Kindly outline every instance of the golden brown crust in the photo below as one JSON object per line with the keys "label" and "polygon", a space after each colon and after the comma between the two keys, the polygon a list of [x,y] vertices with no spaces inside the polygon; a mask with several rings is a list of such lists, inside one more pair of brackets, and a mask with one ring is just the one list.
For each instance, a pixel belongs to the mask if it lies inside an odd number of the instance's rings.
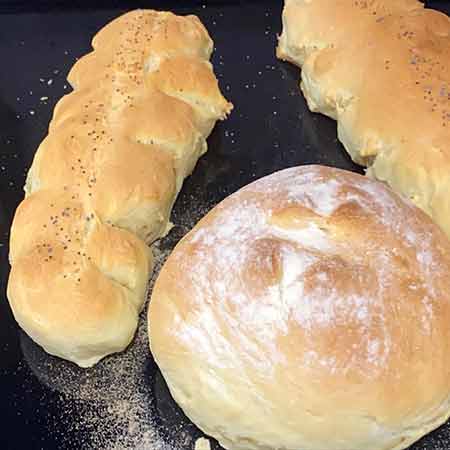
{"label": "golden brown crust", "polygon": [[322,0],[308,2],[300,0],[287,0],[283,14],[284,26],[277,51],[280,58],[289,60],[302,67],[302,88],[311,109],[328,115],[338,121],[338,136],[355,161],[368,167],[368,175],[386,182],[395,190],[411,200],[428,214],[450,235],[450,147],[450,116],[448,112],[450,103],[450,79],[447,61],[450,57],[450,19],[443,14],[433,10],[423,8],[423,4],[415,0],[389,1],[384,0],[370,1],[339,0],[332,3]]}
{"label": "golden brown crust", "polygon": [[404,201],[382,184],[356,174],[319,166],[304,166],[278,172],[251,184],[229,197],[214,209],[178,244],[161,271],[153,290],[149,311],[149,329],[151,350],[176,400],[195,423],[230,449],[378,450],[403,449],[421,436],[445,421],[449,413],[450,393],[449,367],[450,319],[450,243],[443,232],[418,208]]}
{"label": "golden brown crust", "polygon": [[[152,266],[151,254],[144,242],[150,243],[166,233],[171,209],[184,178],[191,172],[197,160],[206,150],[206,138],[217,120],[225,118],[232,106],[222,96],[208,59],[212,49],[212,42],[206,30],[195,16],[180,17],[168,12],[137,10],[121,16],[103,28],[93,39],[94,51],[79,60],[71,70],[68,79],[75,90],[60,100],[55,108],[48,135],[39,147],[27,178],[26,199],[18,206],[11,232],[10,259],[12,267],[8,288],[8,297],[16,319],[28,334],[48,351],[83,366],[91,365],[107,354],[123,350],[132,338],[145,297],[148,276]],[[189,76],[179,69],[186,66]]]}

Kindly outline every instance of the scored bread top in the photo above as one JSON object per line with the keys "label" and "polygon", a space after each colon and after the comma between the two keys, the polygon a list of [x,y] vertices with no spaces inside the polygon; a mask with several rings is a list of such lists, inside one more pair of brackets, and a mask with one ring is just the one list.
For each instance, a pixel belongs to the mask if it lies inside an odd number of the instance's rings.
{"label": "scored bread top", "polygon": [[180,241],[165,263],[153,288],[148,317],[151,349],[173,395],[185,412],[204,432],[218,439],[224,448],[243,450],[289,449],[320,450],[401,450],[447,419],[450,409],[449,349],[450,337],[450,240],[423,212],[380,183],[350,172],[322,166],[302,166],[283,170],[253,182],[224,200],[210,212]]}
{"label": "scored bread top", "polygon": [[48,135],[39,147],[27,177],[25,199],[18,207],[11,231],[10,250],[11,273],[8,288],[8,296],[16,319],[28,334],[49,352],[85,366],[91,365],[107,354],[122,350],[130,341],[136,328],[138,314],[143,305],[148,276],[152,266],[150,252],[145,243],[150,243],[168,232],[170,211],[183,181],[193,169],[197,160],[207,150],[206,139],[217,120],[225,118],[233,106],[222,97],[209,60],[214,45],[205,28],[196,16],[179,17],[169,12],[135,10],[122,16],[105,26],[92,40],[94,51],[80,59],[67,76],[74,91],[61,99],[55,108]]}

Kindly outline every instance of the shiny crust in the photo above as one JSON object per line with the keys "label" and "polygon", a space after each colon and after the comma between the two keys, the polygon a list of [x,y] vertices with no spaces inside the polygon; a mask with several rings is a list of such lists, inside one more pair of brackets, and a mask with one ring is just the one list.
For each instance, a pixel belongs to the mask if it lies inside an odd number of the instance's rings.
{"label": "shiny crust", "polygon": [[424,7],[421,2],[414,0],[373,0],[369,1],[341,0],[330,2],[326,0],[286,0],[283,15],[283,30],[277,50],[278,57],[303,67],[301,87],[311,110],[323,113],[338,121],[338,136],[354,161],[368,167],[367,174],[388,184],[399,193],[408,198],[428,214],[450,235],[450,71],[448,65],[450,58],[450,20],[446,15]]}
{"label": "shiny crust", "polygon": [[221,95],[209,60],[214,43],[196,16],[180,17],[168,12],[137,10],[122,16],[105,26],[93,39],[93,51],[75,63],[68,77],[74,91],[61,99],[55,108],[48,135],[39,147],[27,177],[25,199],[18,207],[11,230],[10,249],[11,274],[8,285],[8,297],[16,319],[24,330],[48,352],[84,366],[90,366],[106,355],[124,349],[132,339],[145,298],[148,277],[152,267],[152,256],[147,244],[167,233],[171,209],[184,178],[190,174],[197,160],[207,149],[206,138],[217,120],[224,119],[233,107]]}
{"label": "shiny crust", "polygon": [[175,399],[198,426],[231,450],[363,450],[400,450],[445,421],[450,412],[450,361],[448,357],[450,341],[450,243],[443,232],[421,210],[397,196],[383,184],[349,172],[318,166],[307,166],[281,171],[248,185],[213,209],[177,246],[162,269],[153,290],[149,311],[150,347]]}

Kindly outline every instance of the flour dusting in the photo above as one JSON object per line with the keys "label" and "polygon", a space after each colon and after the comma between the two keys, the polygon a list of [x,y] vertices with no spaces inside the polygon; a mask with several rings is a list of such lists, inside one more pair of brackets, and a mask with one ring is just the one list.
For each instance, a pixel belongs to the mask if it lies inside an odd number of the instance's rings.
{"label": "flour dusting", "polygon": [[[62,407],[59,416],[50,425],[55,433],[59,434],[64,448],[79,448],[85,450],[183,450],[193,447],[194,437],[177,426],[171,426],[169,431],[155,421],[157,404],[154,387],[156,368],[150,354],[147,331],[146,307],[140,317],[138,329],[134,340],[124,352],[107,357],[90,369],[82,369],[69,362],[48,355],[24,334],[21,337],[21,346],[28,366],[41,383],[60,395]],[[197,203],[188,208],[184,206],[182,199],[175,209],[175,227],[169,235],[152,246],[154,256],[155,266],[149,285],[150,293],[161,267],[177,242],[205,213],[211,206]],[[57,429],[62,422],[69,433]]]}
{"label": "flour dusting", "polygon": [[[192,312],[190,320],[178,318],[176,337],[208,356],[208,362],[215,367],[242,367],[249,361],[265,374],[272,373],[275,364],[283,364],[294,350],[291,346],[281,347],[279,340],[294,333],[302,350],[299,358],[305,364],[343,374],[353,370],[370,379],[385,371],[395,356],[395,339],[397,326],[392,318],[398,316],[400,310],[426,332],[431,329],[435,304],[441,300],[435,288],[444,277],[435,262],[439,259],[428,236],[429,231],[410,210],[410,205],[402,202],[379,183],[351,174],[339,178],[315,167],[288,169],[254,182],[227,199],[202,227],[194,230],[184,242],[190,249],[188,259],[182,251],[174,256],[184,286],[196,294],[187,300]],[[385,238],[365,236],[367,227],[372,227]],[[325,338],[335,344],[322,349],[316,346]],[[406,297],[404,291],[412,279],[415,283]],[[285,218],[285,210],[300,215]],[[238,356],[235,346],[247,350]],[[327,221],[335,219],[329,227]]]}
{"label": "flour dusting", "polygon": [[[62,420],[70,432],[62,437],[65,448],[82,448],[88,450],[173,450],[178,448],[176,442],[167,442],[162,436],[153,416],[154,400],[150,375],[156,369],[149,370],[149,366],[153,366],[148,345],[146,311],[141,314],[138,330],[132,343],[126,351],[106,358],[90,369],[82,369],[69,362],[49,356],[25,335],[21,337],[22,350],[29,367],[41,382],[53,391],[60,393],[64,403],[55,426]],[[155,260],[156,266],[152,282],[169,253],[169,249],[162,250],[158,244],[155,249]]]}

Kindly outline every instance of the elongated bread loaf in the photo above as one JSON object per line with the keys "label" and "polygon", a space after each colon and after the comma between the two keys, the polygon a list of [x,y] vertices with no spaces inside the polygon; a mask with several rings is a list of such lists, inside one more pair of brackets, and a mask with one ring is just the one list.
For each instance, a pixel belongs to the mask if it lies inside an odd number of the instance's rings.
{"label": "elongated bread loaf", "polygon": [[428,214],[450,235],[450,69],[450,20],[446,15],[430,9],[424,9],[423,4],[415,0],[338,0],[331,2],[327,0],[286,0],[283,15],[283,29],[277,52],[279,58],[290,61],[302,67],[302,89],[311,110],[323,113],[337,120],[339,138],[355,162],[368,167],[367,174],[389,184],[394,190],[408,198]]}
{"label": "elongated bread loaf", "polygon": [[151,251],[146,245],[168,232],[170,211],[184,178],[190,174],[198,159],[207,149],[206,138],[218,119],[223,119],[233,106],[221,96],[209,59],[214,43],[196,16],[179,17],[169,12],[138,10],[121,16],[102,29],[93,40],[94,51],[76,62],[68,78],[75,91],[62,98],[55,109],[48,135],[37,150],[25,187],[26,199],[18,206],[11,230],[10,251],[11,272],[8,287],[8,296],[15,318],[23,329],[48,352],[86,367],[94,364],[106,355],[123,350],[131,341],[137,325],[138,315],[144,303],[148,278],[152,265]]}

